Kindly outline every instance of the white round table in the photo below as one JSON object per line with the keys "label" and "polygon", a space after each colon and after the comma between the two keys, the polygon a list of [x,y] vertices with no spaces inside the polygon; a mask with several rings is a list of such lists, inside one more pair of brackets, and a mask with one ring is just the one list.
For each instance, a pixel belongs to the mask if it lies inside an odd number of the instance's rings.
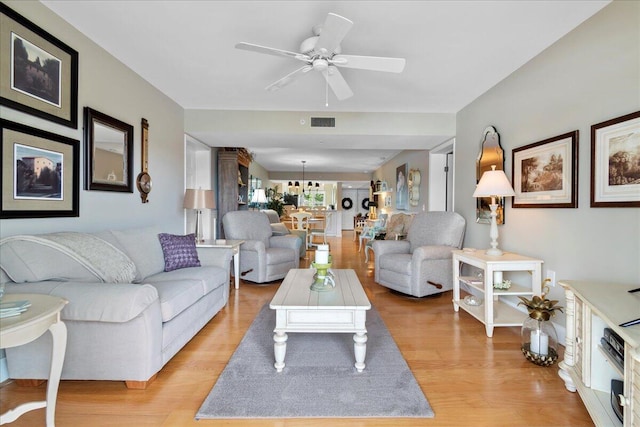
{"label": "white round table", "polygon": [[53,336],[51,364],[47,387],[46,400],[24,403],[0,415],[0,425],[15,421],[19,417],[26,412],[41,408],[46,408],[46,426],[51,427],[55,426],[55,409],[57,394],[66,348],[67,333],[65,324],[60,320],[60,312],[69,301],[62,298],[47,295],[33,294],[5,294],[1,301],[3,303],[23,300],[27,300],[32,304],[27,310],[19,315],[0,319],[0,348],[8,348],[23,345],[35,340],[49,330]]}

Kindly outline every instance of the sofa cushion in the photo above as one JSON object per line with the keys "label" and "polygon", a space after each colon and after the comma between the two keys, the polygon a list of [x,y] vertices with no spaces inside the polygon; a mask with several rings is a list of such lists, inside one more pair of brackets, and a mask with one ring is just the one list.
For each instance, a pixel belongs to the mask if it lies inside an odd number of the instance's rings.
{"label": "sofa cushion", "polygon": [[139,283],[145,278],[149,276],[164,271],[164,257],[158,236],[161,231],[156,227],[148,227],[146,228],[137,228],[125,230],[115,230],[111,232],[116,239],[122,249],[133,261],[137,268],[137,273],[134,280],[135,283]]}
{"label": "sofa cushion", "polygon": [[74,282],[42,281],[33,283],[15,284],[10,283],[6,285],[6,293],[31,293],[57,296],[68,300],[68,304],[64,308],[61,313],[62,320],[89,322],[102,322],[121,323],[130,321],[139,315],[151,305],[158,302],[158,292],[152,285],[124,284],[113,284],[89,282]]}
{"label": "sofa cushion", "polygon": [[202,288],[202,281],[189,279],[177,281],[156,281],[148,283],[157,289],[160,300],[161,313],[163,322],[169,321],[191,306],[204,295]]}
{"label": "sofa cushion", "polygon": [[228,271],[220,267],[212,266],[203,266],[201,267],[194,267],[175,270],[168,272],[164,272],[148,277],[145,281],[152,284],[160,282],[178,282],[184,280],[196,280],[200,281],[202,289],[202,295],[205,295],[223,285],[228,285],[229,281],[229,275]]}
{"label": "sofa cushion", "polygon": [[197,267],[201,266],[195,244],[195,234],[181,235],[175,235],[161,232],[158,236],[163,251],[165,264],[164,271],[168,272],[179,269],[189,267]]}
{"label": "sofa cushion", "polygon": [[11,280],[18,283],[29,282],[36,282],[46,280],[99,282],[99,280],[95,275],[80,263],[74,260],[69,256],[51,247],[40,245],[34,242],[13,240],[14,241],[3,241],[0,245],[0,262],[3,270]]}

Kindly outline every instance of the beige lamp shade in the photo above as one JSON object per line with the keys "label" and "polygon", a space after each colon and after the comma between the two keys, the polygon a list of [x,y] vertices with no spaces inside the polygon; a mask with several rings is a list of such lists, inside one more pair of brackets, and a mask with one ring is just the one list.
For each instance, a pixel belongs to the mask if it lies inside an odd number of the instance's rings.
{"label": "beige lamp shade", "polygon": [[188,209],[215,209],[216,205],[212,190],[194,189],[186,189],[184,199],[183,208]]}
{"label": "beige lamp shade", "polygon": [[257,203],[261,204],[263,203],[267,203],[267,199],[266,197],[265,190],[260,188],[254,191],[250,202],[253,203]]}
{"label": "beige lamp shade", "polygon": [[500,170],[495,170],[495,165],[493,165],[491,171],[484,172],[473,194],[474,198],[483,197],[501,197],[514,196],[515,193],[504,172]]}

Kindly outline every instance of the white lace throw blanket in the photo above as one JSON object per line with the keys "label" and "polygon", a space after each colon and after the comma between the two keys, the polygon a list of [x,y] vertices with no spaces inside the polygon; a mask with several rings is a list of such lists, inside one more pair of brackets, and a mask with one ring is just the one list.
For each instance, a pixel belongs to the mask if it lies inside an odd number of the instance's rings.
{"label": "white lace throw blanket", "polygon": [[131,283],[136,275],[136,268],[134,263],[127,255],[111,244],[91,234],[75,232],[61,232],[41,235],[20,235],[8,237],[2,240],[18,240],[34,242],[57,250],[67,255],[85,267],[104,283]]}

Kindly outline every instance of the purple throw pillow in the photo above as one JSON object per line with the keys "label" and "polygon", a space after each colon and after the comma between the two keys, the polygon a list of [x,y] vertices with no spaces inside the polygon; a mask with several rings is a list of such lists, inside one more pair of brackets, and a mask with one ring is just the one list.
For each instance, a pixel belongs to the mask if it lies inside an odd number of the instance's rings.
{"label": "purple throw pillow", "polygon": [[165,267],[164,271],[172,271],[178,269],[189,267],[197,267],[201,266],[198,256],[195,244],[195,234],[181,235],[175,235],[164,233],[158,235],[162,248],[165,261]]}

